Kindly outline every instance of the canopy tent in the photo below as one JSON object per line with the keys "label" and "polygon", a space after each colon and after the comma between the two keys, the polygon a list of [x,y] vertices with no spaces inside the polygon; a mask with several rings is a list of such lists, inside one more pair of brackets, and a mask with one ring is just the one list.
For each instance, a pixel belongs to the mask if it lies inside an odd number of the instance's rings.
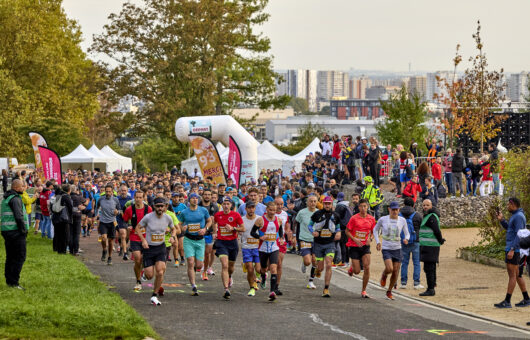
{"label": "canopy tent", "polygon": [[97,147],[94,143],[88,150],[90,152],[95,155],[98,159],[103,159],[107,165],[106,168],[106,172],[113,172],[117,170],[120,170],[120,167],[119,160],[113,157],[111,157],[104,153],[99,149]]}
{"label": "canopy tent", "polygon": [[282,169],[283,163],[289,160],[290,156],[284,153],[279,150],[266,139],[258,148],[258,172],[264,169]]}
{"label": "canopy tent", "polygon": [[110,157],[118,161],[119,167],[115,170],[122,170],[120,171],[128,170],[132,170],[132,160],[131,158],[120,155],[107,145],[105,145],[100,151],[109,157]]}
{"label": "canopy tent", "polygon": [[302,165],[305,160],[307,155],[311,153],[315,154],[317,152],[321,152],[320,144],[320,140],[316,137],[312,142],[301,151],[295,155],[291,156],[288,161],[284,162],[282,168],[282,172],[284,176],[290,175],[292,168],[294,167],[296,172],[300,172],[302,169]]}
{"label": "canopy tent", "polygon": [[97,156],[89,151],[81,144],[69,154],[65,156],[61,157],[62,170],[73,169],[93,170],[97,168],[104,172],[108,171],[107,170],[107,166],[106,157],[100,158],[102,157]]}

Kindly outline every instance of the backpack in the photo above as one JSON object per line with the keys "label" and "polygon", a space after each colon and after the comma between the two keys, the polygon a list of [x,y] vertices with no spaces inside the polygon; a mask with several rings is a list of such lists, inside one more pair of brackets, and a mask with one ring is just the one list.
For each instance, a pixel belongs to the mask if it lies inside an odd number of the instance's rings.
{"label": "backpack", "polygon": [[59,214],[65,208],[61,204],[62,195],[54,195],[50,200],[51,208],[51,212],[54,213]]}
{"label": "backpack", "polygon": [[405,170],[406,176],[408,179],[412,179],[413,175],[413,171],[411,166],[412,165],[408,164],[405,166]]}
{"label": "backpack", "polygon": [[[131,205],[132,213],[131,224],[133,229],[136,228],[137,224],[138,224],[137,217],[136,209],[134,205]],[[144,205],[144,218],[148,213],[148,206],[146,205]]]}
{"label": "backpack", "polygon": [[348,223],[352,216],[353,216],[352,211],[349,206],[347,206],[343,204],[337,204],[337,207],[342,206],[344,207],[342,216],[341,217],[339,213],[341,227],[342,226],[347,226]]}
{"label": "backpack", "polygon": [[[413,223],[413,217],[415,216],[416,212],[413,212],[406,220],[409,233],[409,241],[408,239],[409,244],[415,242],[417,239],[416,234]],[[402,241],[404,240],[405,236],[404,232],[402,231],[400,236]],[[403,217],[401,213],[399,215]]]}

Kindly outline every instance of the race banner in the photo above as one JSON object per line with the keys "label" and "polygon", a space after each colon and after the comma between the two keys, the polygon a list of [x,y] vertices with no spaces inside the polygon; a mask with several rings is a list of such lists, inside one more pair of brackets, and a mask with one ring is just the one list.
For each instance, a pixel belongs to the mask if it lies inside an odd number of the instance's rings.
{"label": "race banner", "polygon": [[223,166],[216,148],[212,141],[210,139],[200,136],[189,136],[190,142],[193,149],[201,170],[203,178],[212,177],[213,183],[217,185],[222,183],[226,185],[226,179]]}
{"label": "race banner", "polygon": [[46,147],[38,146],[40,157],[42,161],[43,171],[45,178],[45,180],[55,179],[59,185],[62,183],[62,179],[61,162],[60,158],[55,151]]}
{"label": "race banner", "polygon": [[41,159],[39,151],[39,146],[47,147],[47,143],[44,137],[38,133],[36,132],[29,132],[29,135],[32,145],[34,151],[35,165],[36,172],[39,177],[43,182],[46,180],[44,175],[42,162]]}
{"label": "race banner", "polygon": [[239,147],[233,138],[229,135],[229,145],[228,168],[228,178],[232,178],[235,188],[239,188],[240,183],[241,171],[241,153]]}

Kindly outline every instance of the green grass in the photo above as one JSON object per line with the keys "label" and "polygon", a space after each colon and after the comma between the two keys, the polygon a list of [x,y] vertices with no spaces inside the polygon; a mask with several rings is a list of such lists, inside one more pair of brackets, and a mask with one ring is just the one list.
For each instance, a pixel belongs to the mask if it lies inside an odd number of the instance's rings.
{"label": "green grass", "polygon": [[463,249],[468,250],[474,253],[496,259],[503,260],[505,259],[505,253],[504,246],[486,245],[478,245],[474,246],[466,247],[462,248]]}
{"label": "green grass", "polygon": [[5,252],[3,238],[0,244],[0,271],[1,275],[0,292],[0,338],[63,339],[141,339],[147,336],[159,338],[147,322],[131,307],[124,302],[118,294],[109,291],[80,261],[69,255],[59,255],[53,252],[51,241],[43,239],[39,236],[29,235],[27,242],[27,258],[22,271],[20,283],[27,291],[7,288],[4,277]]}
{"label": "green grass", "polygon": [[481,225],[479,223],[473,222],[467,222],[464,224],[453,226],[441,226],[441,229],[446,229],[463,228],[477,228]]}

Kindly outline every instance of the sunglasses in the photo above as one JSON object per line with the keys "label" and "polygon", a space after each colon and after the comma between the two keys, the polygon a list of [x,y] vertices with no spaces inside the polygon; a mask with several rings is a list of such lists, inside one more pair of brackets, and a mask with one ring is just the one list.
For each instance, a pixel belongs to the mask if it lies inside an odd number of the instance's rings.
{"label": "sunglasses", "polygon": [[164,208],[165,206],[165,204],[159,204],[155,205],[155,208]]}

